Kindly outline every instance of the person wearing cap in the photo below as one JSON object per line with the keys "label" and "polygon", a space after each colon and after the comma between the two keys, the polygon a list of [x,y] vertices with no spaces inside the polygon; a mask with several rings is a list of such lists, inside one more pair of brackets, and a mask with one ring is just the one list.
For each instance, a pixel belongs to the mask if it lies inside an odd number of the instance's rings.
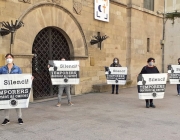
{"label": "person wearing cap", "polygon": [[[177,84],[177,92],[178,92],[177,96],[180,96],[180,84]],[[178,58],[178,65],[180,65],[180,58]]]}
{"label": "person wearing cap", "polygon": [[[148,58],[147,63],[147,65],[143,67],[140,73],[138,74],[148,74],[159,73],[159,71],[155,65],[154,67],[155,59],[153,58]],[[153,108],[157,107],[153,104],[153,99],[145,99],[146,103],[146,108],[152,107]]]}
{"label": "person wearing cap", "polygon": [[[118,58],[114,58],[113,61],[113,63],[109,66],[112,67],[122,67],[119,63],[119,59]],[[112,94],[114,94],[115,85],[113,83],[112,88]],[[116,94],[118,94],[119,85],[116,85]]]}

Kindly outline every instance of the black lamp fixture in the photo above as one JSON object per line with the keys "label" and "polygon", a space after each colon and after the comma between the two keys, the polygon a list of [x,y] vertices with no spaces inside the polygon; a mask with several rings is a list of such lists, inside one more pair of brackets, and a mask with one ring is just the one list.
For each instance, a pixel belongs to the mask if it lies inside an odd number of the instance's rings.
{"label": "black lamp fixture", "polygon": [[99,47],[101,51],[101,45],[102,41],[108,38],[108,36],[104,35],[105,36],[100,36],[100,32],[97,32],[97,36],[94,36],[92,37],[96,39],[92,39],[90,42],[91,45],[97,44],[98,42],[98,49]]}
{"label": "black lamp fixture", "polygon": [[10,54],[11,52],[11,47],[13,43],[14,39],[13,41],[13,35],[17,29],[18,29],[23,26],[24,26],[24,23],[21,21],[17,22],[19,21],[17,19],[13,25],[13,21],[11,19],[11,23],[7,22],[2,21],[4,22],[0,23],[2,24],[2,28],[0,28],[0,35],[3,36],[8,35],[10,32],[11,34],[10,49]]}

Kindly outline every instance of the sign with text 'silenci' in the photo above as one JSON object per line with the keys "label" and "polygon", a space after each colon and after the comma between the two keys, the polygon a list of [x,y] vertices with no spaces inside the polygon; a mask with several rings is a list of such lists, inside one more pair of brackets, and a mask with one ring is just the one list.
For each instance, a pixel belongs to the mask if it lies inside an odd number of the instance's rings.
{"label": "sign with text 'silenci'", "polygon": [[169,78],[170,84],[180,84],[180,65],[168,65],[168,73],[170,74]]}
{"label": "sign with text 'silenci'", "polygon": [[113,84],[120,85],[124,85],[126,84],[127,74],[127,67],[105,67],[105,73],[107,81],[107,84]]}
{"label": "sign with text 'silenci'", "polygon": [[79,61],[63,61],[53,60],[49,60],[49,64],[50,66],[49,71],[51,79],[52,85],[62,85],[75,84],[79,84]]}
{"label": "sign with text 'silenci'", "polygon": [[137,80],[138,84],[137,82],[138,89],[139,99],[160,99],[164,98],[164,96],[166,85],[167,77],[167,73],[162,73],[160,74],[140,74],[138,77],[138,82]]}
{"label": "sign with text 'silenci'", "polygon": [[4,109],[19,108],[27,108],[29,104],[29,96],[31,88],[32,82],[32,78],[31,80],[32,75],[30,74],[4,74],[0,75],[0,109]]}
{"label": "sign with text 'silenci'", "polygon": [[107,22],[109,22],[109,9],[110,5],[109,0],[94,0],[94,15],[95,19]]}

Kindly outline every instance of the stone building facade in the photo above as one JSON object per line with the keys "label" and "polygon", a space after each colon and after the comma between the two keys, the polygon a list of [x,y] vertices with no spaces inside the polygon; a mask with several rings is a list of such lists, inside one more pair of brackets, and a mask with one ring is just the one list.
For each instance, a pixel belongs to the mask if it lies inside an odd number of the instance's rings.
{"label": "stone building facade", "polygon": [[[165,26],[165,53],[164,66],[166,71],[167,69],[167,65],[172,64],[176,65],[177,63],[178,65],[178,58],[180,58],[180,53],[179,55],[180,47],[180,35],[179,33],[180,29],[179,24],[180,26],[180,19],[176,17],[174,21],[170,20],[167,20]],[[177,11],[179,12],[180,10],[180,1],[178,0],[166,0],[166,5],[165,12],[167,13],[171,13]]]}
{"label": "stone building facade", "polygon": [[[55,38],[59,33],[65,41],[67,45],[57,46],[50,49],[53,57],[53,51],[57,48],[56,52],[61,51],[60,47],[67,47],[62,50],[63,52],[66,48],[69,52],[66,56],[72,60],[80,60],[80,84],[73,86],[71,90],[72,94],[81,94],[96,91],[93,87],[95,85],[102,85],[106,83],[106,80],[104,70],[104,66],[108,66],[111,64],[114,57],[118,57],[122,66],[128,66],[128,82],[129,86],[136,86],[136,77],[142,68],[146,63],[148,57],[154,57],[157,63],[157,67],[161,69],[161,54],[160,41],[162,37],[162,17],[156,14],[156,10],[163,10],[163,0],[153,1],[153,9],[144,8],[146,0],[110,0],[110,18],[109,22],[105,22],[94,19],[94,0],[0,0],[0,22],[14,20],[23,21],[24,26],[17,30],[14,35],[14,43],[12,46],[12,52],[15,56],[14,60],[16,65],[20,66],[24,73],[32,73],[33,71],[32,67],[39,65],[46,65],[41,58],[47,53],[47,49],[55,44],[58,38],[49,46],[47,38],[52,39],[53,33],[56,33]],[[5,64],[4,55],[10,51],[10,35],[5,36],[0,36],[0,64],[1,66]],[[109,36],[109,38],[103,41],[101,50],[95,45],[91,45],[90,43],[92,36],[97,35],[98,31],[100,34]],[[33,87],[42,92],[42,98],[44,91],[33,85]],[[36,96],[33,92],[31,95],[31,101]],[[47,79],[41,79],[43,89],[43,82]],[[43,76],[43,70],[38,72]],[[41,78],[35,76],[35,81]],[[41,49],[37,51],[39,45]],[[43,42],[47,42],[48,46]],[[44,44],[45,49],[42,49]],[[47,33],[51,34],[49,37]],[[37,48],[33,50],[34,46]]]}

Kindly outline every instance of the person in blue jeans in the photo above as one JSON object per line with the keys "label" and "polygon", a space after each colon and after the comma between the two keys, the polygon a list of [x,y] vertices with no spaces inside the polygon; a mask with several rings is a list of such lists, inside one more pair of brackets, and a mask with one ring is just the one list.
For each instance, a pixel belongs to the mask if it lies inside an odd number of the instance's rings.
{"label": "person in blue jeans", "polygon": [[[59,107],[61,106],[61,99],[64,89],[67,95],[68,100],[68,104],[69,106],[73,106],[74,105],[71,101],[70,86],[71,85],[58,85],[58,102],[56,106]],[[64,57],[63,57],[59,60],[63,61],[66,61]],[[54,66],[49,64],[48,67],[49,68]]]}
{"label": "person in blue jeans", "polygon": [[[180,84],[177,84],[177,92],[178,92],[177,96],[180,96]],[[178,58],[178,65],[180,65],[180,58]]]}
{"label": "person in blue jeans", "polygon": [[[6,59],[7,65],[4,66],[0,68],[0,74],[21,74],[22,72],[20,68],[13,63],[14,56],[12,54],[8,53],[5,57]],[[9,109],[6,109],[4,110],[5,118],[2,124],[2,125],[6,125],[6,124],[10,123],[9,116]],[[22,115],[21,108],[16,108],[16,110],[18,118],[18,122],[19,124],[23,124]]]}

